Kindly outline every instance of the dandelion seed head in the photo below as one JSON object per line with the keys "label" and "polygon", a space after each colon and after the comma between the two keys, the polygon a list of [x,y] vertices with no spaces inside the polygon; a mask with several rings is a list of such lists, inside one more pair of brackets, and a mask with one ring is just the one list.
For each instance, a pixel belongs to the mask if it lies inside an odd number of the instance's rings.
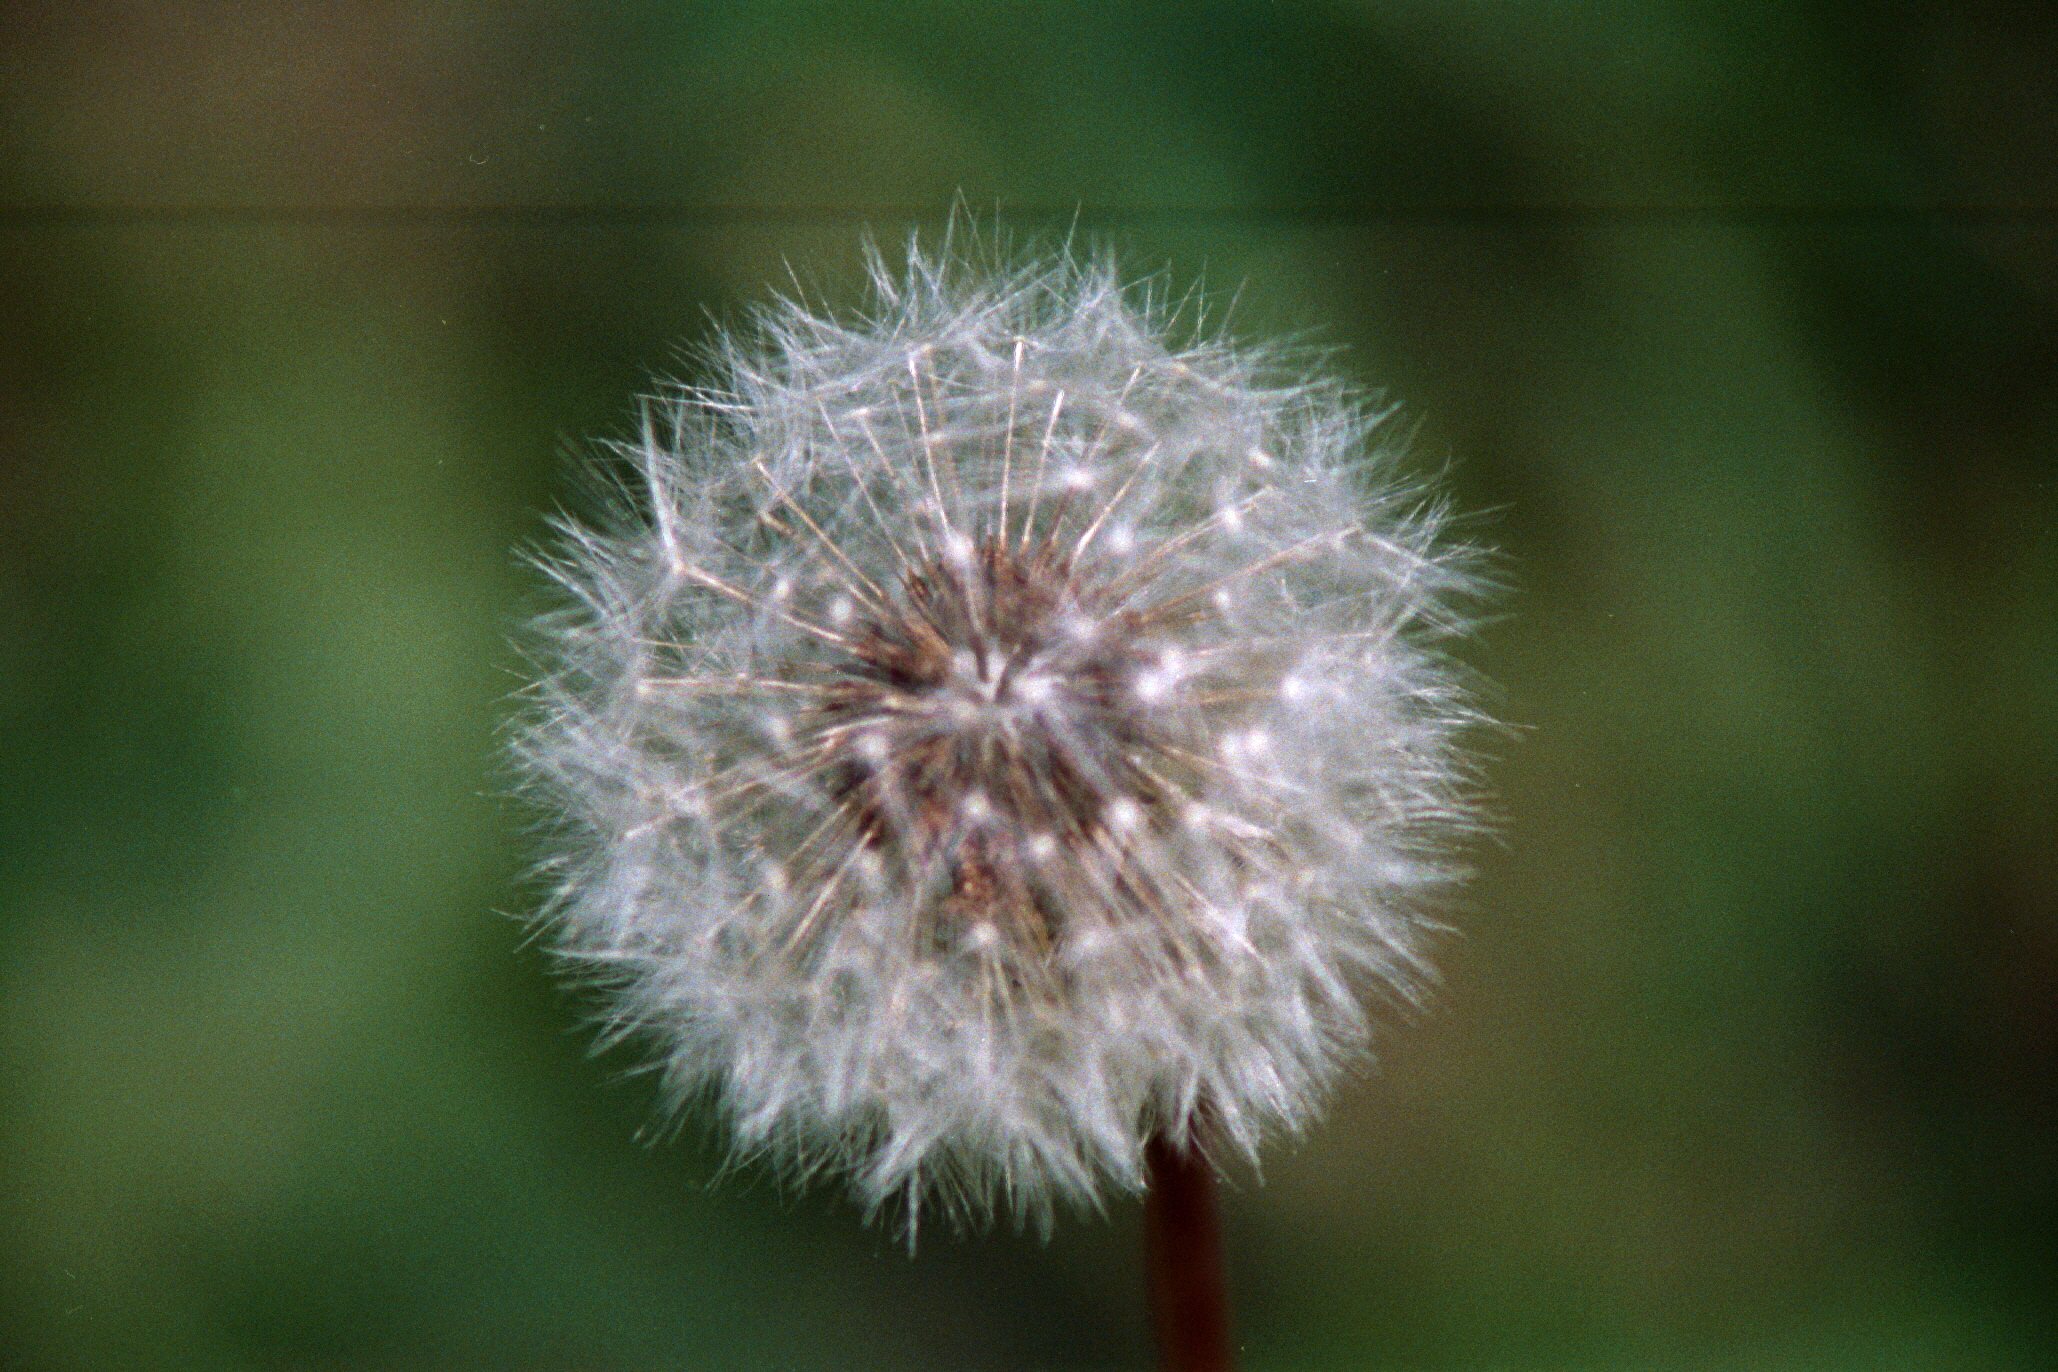
{"label": "dandelion seed head", "polygon": [[546,914],[562,956],[602,989],[610,1033],[652,1046],[671,1102],[715,1101],[740,1156],[776,1158],[797,1178],[842,1174],[868,1206],[1048,1221],[1052,1206],[1143,1187],[1145,1141],[1158,1132],[1240,1156],[1312,1120],[1340,1068],[1365,1048],[1371,1001],[1412,998],[1421,984],[1426,911],[1458,875],[1450,852],[1475,812],[1461,734],[1480,721],[1444,651],[1475,588],[1471,555],[1444,538],[1439,504],[1398,477],[1367,405],[1342,385],[1210,336],[1173,341],[1174,315],[1100,259],[1015,265],[949,244],[891,268],[875,253],[871,306],[850,318],[782,302],[718,347],[716,383],[652,400],[644,436],[618,450],[634,474],[598,527],[570,526],[544,562],[565,600],[534,627],[538,679],[515,748],[536,803],[563,820],[546,864],[559,884]]}

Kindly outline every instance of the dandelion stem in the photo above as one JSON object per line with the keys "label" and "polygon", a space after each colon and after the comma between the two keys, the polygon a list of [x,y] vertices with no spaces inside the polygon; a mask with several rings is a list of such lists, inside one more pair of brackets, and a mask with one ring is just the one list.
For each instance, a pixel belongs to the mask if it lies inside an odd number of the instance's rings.
{"label": "dandelion stem", "polygon": [[1231,1372],[1233,1365],[1214,1176],[1210,1165],[1189,1147],[1172,1142],[1159,1133],[1145,1145],[1150,1184],[1144,1208],[1151,1295],[1162,1372]]}

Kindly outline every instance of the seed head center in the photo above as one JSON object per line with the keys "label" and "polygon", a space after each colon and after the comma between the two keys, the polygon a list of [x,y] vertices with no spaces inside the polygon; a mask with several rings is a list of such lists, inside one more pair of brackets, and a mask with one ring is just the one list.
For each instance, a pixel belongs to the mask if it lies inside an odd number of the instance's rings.
{"label": "seed head center", "polygon": [[1141,616],[1106,593],[1107,577],[1076,567],[1046,544],[1021,550],[991,537],[961,557],[942,557],[908,571],[893,602],[860,623],[838,665],[815,731],[835,798],[866,843],[910,872],[944,872],[962,921],[1013,930],[1012,946],[1048,946],[1054,939],[1052,886],[1064,883],[1064,869],[1155,823],[1169,808],[1148,764],[1160,734],[1134,684],[1154,658],[1140,643]]}

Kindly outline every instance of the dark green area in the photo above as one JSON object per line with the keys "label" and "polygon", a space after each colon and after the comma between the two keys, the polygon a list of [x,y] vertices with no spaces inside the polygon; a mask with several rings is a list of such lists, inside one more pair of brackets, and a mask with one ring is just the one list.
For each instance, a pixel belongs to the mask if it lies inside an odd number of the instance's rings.
{"label": "dark green area", "polygon": [[1445,468],[1514,589],[1468,651],[1518,735],[1491,744],[1504,824],[1445,949],[1439,1000],[1343,1088],[1329,1120],[1228,1196],[1239,1326],[1251,1368],[2017,1368],[2047,1365],[2058,1250],[2058,110],[2058,26],[2016,17],[1838,5],[1092,4],[398,9],[351,5],[247,15],[169,7],[49,7],[0,45],[0,851],[0,1368],[1114,1368],[1148,1364],[1134,1203],[1062,1223],[1055,1239],[930,1234],[912,1259],[832,1193],[793,1198],[752,1168],[713,1185],[721,1150],[691,1118],[670,1138],[631,1056],[590,1061],[580,1011],[525,940],[522,815],[497,797],[496,729],[519,677],[505,639],[538,592],[512,555],[576,491],[565,452],[624,430],[651,375],[694,377],[691,347],[781,289],[852,301],[861,236],[940,230],[956,196],[1024,241],[1105,241],[1251,338],[1294,335],[1405,402],[1423,469]]}

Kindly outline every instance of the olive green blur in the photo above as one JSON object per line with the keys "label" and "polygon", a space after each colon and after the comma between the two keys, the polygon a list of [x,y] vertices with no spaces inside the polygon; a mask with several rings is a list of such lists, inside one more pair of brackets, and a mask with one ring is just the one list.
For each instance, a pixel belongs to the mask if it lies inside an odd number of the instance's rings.
{"label": "olive green blur", "polygon": [[1402,401],[1418,467],[1443,470],[1511,588],[1465,654],[1511,731],[1484,741],[1502,822],[1441,951],[1442,990],[1344,1085],[1326,1121],[1227,1194],[1236,1326],[1248,1369],[2014,1369],[2049,1365],[2058,1242],[2058,28],[2002,8],[1576,3],[396,6],[161,3],[15,6],[0,33],[0,1369],[1117,1369],[1149,1365],[1137,1205],[1061,1221],[1055,1239],[927,1232],[913,1259],[832,1190],[795,1198],[748,1164],[727,1178],[701,1119],[668,1128],[631,1053],[588,1059],[585,1014],[527,935],[526,816],[504,799],[496,733],[521,674],[507,638],[539,593],[514,553],[579,494],[566,452],[628,429],[649,376],[698,377],[691,347],[777,290],[854,303],[861,237],[940,232],[956,197],[1021,241],[1105,243],[1244,339],[1289,335]]}

